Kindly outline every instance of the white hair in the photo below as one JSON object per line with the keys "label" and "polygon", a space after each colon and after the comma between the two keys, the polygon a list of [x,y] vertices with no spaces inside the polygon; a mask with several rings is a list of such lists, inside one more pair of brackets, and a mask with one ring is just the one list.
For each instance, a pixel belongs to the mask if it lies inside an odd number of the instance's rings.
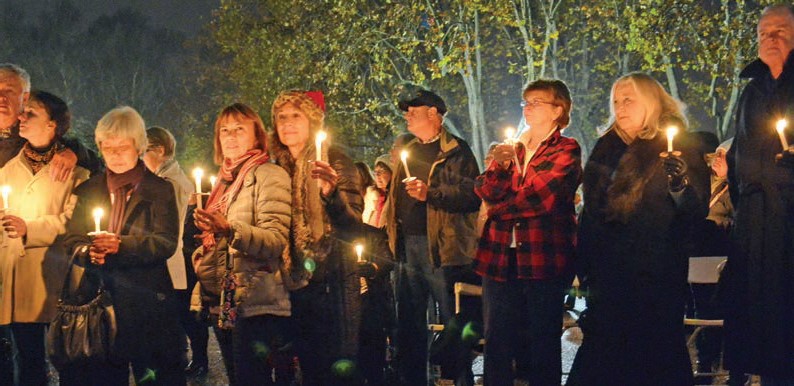
{"label": "white hair", "polygon": [[23,92],[30,92],[31,86],[31,82],[30,77],[26,70],[15,64],[11,63],[0,63],[0,74],[15,76],[19,79],[22,85]]}
{"label": "white hair", "polygon": [[95,142],[100,149],[102,141],[111,138],[131,138],[140,156],[144,153],[148,145],[145,122],[139,113],[131,107],[127,106],[121,106],[108,111],[98,122],[95,131]]}

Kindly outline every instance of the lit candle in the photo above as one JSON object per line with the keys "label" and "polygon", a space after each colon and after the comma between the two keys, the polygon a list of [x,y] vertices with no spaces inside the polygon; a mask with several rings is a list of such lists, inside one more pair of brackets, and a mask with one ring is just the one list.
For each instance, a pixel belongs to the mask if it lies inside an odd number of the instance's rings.
{"label": "lit candle", "polygon": [[411,175],[409,171],[407,161],[409,153],[405,150],[402,150],[400,156],[404,169],[406,176],[406,178],[411,178]]}
{"label": "lit candle", "polygon": [[214,176],[210,176],[209,179],[211,184],[211,188],[215,189],[214,188],[214,186],[217,180],[217,177],[213,175]]}
{"label": "lit candle", "polygon": [[672,154],[673,150],[673,139],[678,133],[678,128],[675,126],[671,126],[666,129],[667,136],[667,152]]}
{"label": "lit candle", "polygon": [[789,145],[785,136],[785,130],[788,124],[786,120],[785,119],[781,119],[777,121],[776,125],[776,129],[778,133],[783,149],[783,151],[787,151],[789,149]]}
{"label": "lit candle", "polygon": [[203,209],[202,199],[201,197],[202,191],[201,186],[201,182],[204,172],[201,168],[195,168],[192,173],[195,181],[195,188],[197,195],[197,209]]}
{"label": "lit candle", "polygon": [[100,221],[104,214],[104,210],[98,207],[93,210],[93,217],[95,225],[95,233],[99,233],[101,232]]}
{"label": "lit candle", "polygon": [[512,127],[508,127],[504,129],[505,137],[505,143],[512,144],[515,140],[516,129]]}
{"label": "lit candle", "polygon": [[362,256],[364,248],[365,247],[361,244],[357,244],[355,247],[355,249],[357,256],[357,260],[358,262],[362,262],[363,261]]}
{"label": "lit candle", "polygon": [[3,185],[0,189],[0,193],[2,194],[3,204],[3,209],[7,210],[9,207],[8,203],[9,197],[11,190],[10,186],[6,185]]}
{"label": "lit candle", "polygon": [[317,161],[322,161],[322,144],[327,138],[327,134],[323,131],[321,130],[317,132],[315,141],[316,149],[316,157]]}

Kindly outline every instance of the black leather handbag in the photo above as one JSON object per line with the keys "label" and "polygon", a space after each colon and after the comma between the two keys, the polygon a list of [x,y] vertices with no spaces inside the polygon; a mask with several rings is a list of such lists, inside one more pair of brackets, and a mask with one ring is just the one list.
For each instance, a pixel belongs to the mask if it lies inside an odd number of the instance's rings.
{"label": "black leather handbag", "polygon": [[[73,264],[77,254],[85,251],[85,247],[76,250],[69,262],[69,267],[57,307],[56,317],[50,322],[47,338],[48,355],[52,364],[59,370],[68,366],[106,360],[111,353],[117,330],[116,318],[110,294],[105,288],[101,277],[93,267],[82,268]],[[89,290],[94,296],[81,296]]]}

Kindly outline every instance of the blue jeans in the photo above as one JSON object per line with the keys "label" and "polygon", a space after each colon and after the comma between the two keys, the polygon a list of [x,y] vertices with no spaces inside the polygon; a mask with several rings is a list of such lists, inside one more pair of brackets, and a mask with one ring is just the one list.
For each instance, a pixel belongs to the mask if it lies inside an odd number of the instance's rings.
{"label": "blue jeans", "polygon": [[[428,304],[431,295],[433,304],[437,303],[441,323],[445,323],[452,315],[454,305],[445,289],[445,281],[442,269],[433,267],[429,257],[428,237],[404,235],[399,239],[398,256],[400,262],[397,286],[397,316],[398,330],[396,344],[400,374],[406,385],[428,385],[427,369],[429,336],[427,328],[428,320]],[[431,309],[431,315],[437,314],[435,309]]]}
{"label": "blue jeans", "polygon": [[[492,386],[513,385],[515,378],[528,380],[530,385],[561,385],[561,331],[563,315],[563,302],[565,287],[560,280],[521,280],[514,278],[502,283],[484,276],[483,281],[483,301],[485,332],[485,348],[484,369],[485,385]],[[516,373],[512,366],[514,359],[516,363]]]}

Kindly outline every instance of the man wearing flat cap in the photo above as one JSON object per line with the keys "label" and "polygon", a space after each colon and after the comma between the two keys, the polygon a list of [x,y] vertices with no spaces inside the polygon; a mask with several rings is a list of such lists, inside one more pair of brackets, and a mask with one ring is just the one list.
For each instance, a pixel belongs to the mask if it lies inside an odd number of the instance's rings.
{"label": "man wearing flat cap", "polygon": [[[421,91],[412,99],[400,101],[399,106],[404,113],[407,129],[416,137],[405,145],[408,178],[405,167],[395,167],[389,195],[384,213],[390,248],[400,263],[400,277],[397,291],[398,317],[397,352],[400,359],[399,372],[407,385],[427,385],[427,307],[429,294],[437,302],[442,322],[446,322],[453,314],[452,288],[455,282],[476,280],[470,266],[477,242],[475,230],[476,217],[481,201],[474,191],[475,178],[479,175],[479,167],[471,150],[466,142],[446,131],[442,125],[447,109],[443,99],[431,91]],[[448,377],[442,368],[442,379]]]}

